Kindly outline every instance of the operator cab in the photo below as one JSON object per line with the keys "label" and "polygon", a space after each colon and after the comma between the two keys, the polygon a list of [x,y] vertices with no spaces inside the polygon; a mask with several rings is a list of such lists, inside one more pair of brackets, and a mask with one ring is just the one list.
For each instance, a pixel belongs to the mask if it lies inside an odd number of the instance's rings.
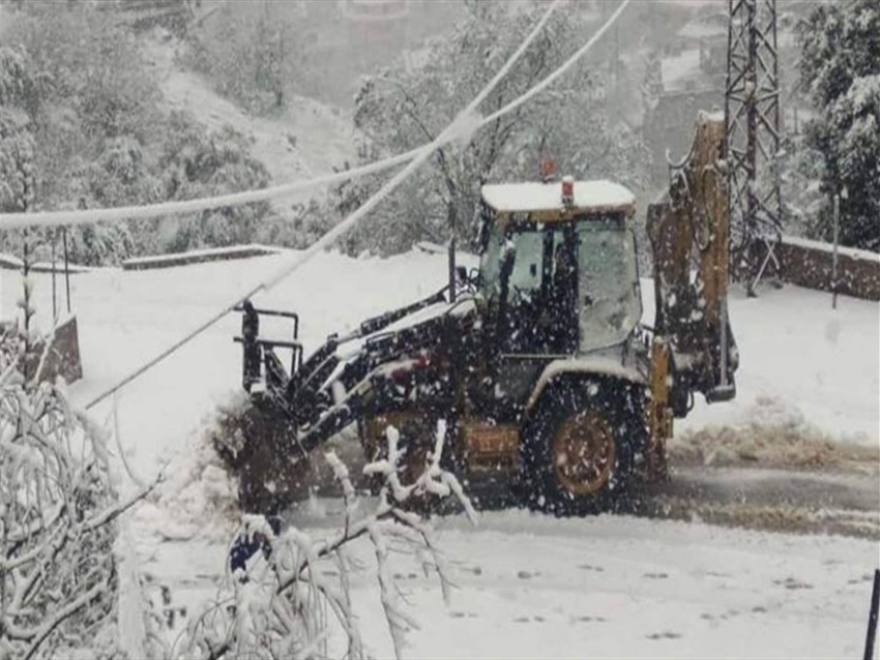
{"label": "operator cab", "polygon": [[496,313],[500,353],[512,356],[579,356],[623,343],[636,326],[642,314],[634,235],[629,222],[634,214],[634,196],[626,187],[606,181],[574,181],[567,177],[561,182],[484,185],[482,189],[483,211],[480,288],[489,308]]}

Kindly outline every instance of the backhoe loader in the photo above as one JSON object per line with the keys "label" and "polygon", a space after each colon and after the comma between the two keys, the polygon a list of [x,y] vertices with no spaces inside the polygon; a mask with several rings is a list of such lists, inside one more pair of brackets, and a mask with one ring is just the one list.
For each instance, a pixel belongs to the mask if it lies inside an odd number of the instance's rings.
{"label": "backhoe loader", "polygon": [[[445,419],[447,433],[445,462],[471,490],[486,485],[514,492],[532,507],[568,516],[614,509],[636,480],[664,478],[673,418],[686,416],[697,392],[711,402],[733,399],[738,356],[727,313],[728,251],[728,211],[724,117],[700,113],[693,150],[683,163],[672,169],[669,194],[648,208],[647,231],[652,254],[656,315],[652,326],[642,323],[642,297],[634,230],[635,198],[625,187],[606,181],[562,181],[490,184],[482,187],[479,269],[450,268],[450,283],[433,296],[365,321],[348,336],[332,335],[306,358],[298,339],[299,317],[294,313],[260,309],[248,302],[242,306],[243,388],[249,392],[253,412],[243,426],[245,440],[235,459],[241,470],[243,506],[261,511],[276,507],[284,498],[283,482],[314,449],[353,423],[369,460],[381,454],[388,425],[396,426],[406,447],[403,481],[418,473],[433,445],[436,422]],[[288,316],[293,326],[291,342],[260,338],[260,319],[268,315]],[[279,356],[282,350],[293,353],[289,368]]]}

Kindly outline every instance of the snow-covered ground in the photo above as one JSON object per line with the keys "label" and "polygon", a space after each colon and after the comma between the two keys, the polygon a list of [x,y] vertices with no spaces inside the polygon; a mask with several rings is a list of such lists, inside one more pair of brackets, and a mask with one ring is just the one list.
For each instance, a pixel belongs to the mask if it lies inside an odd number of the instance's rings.
{"label": "snow-covered ground", "polygon": [[[826,538],[751,534],[694,524],[662,522],[605,516],[594,519],[558,521],[514,511],[484,516],[479,529],[470,529],[459,519],[443,525],[442,544],[453,563],[453,581],[459,586],[446,609],[434,584],[416,574],[413,562],[401,562],[402,584],[423,629],[412,634],[411,657],[495,657],[518,658],[559,657],[853,657],[862,652],[871,566],[877,561],[877,545]],[[388,657],[390,649],[379,618],[381,610],[374,591],[360,580],[354,593],[367,639],[377,657]]]}
{"label": "snow-covered ground", "polygon": [[[476,529],[456,517],[440,521],[440,543],[448,555],[458,589],[446,609],[436,583],[422,578],[408,557],[397,558],[399,580],[423,629],[412,634],[411,656],[668,656],[835,657],[858,654],[863,643],[870,587],[866,577],[878,563],[877,540],[749,532],[706,525],[617,516],[562,521],[518,511],[485,513]],[[121,443],[135,475],[149,481],[163,467],[169,477],[158,499],[141,505],[129,518],[128,533],[159,610],[176,612],[169,639],[215,589],[223,574],[230,523],[228,485],[199,444],[200,430],[216,408],[239,389],[241,349],[230,339],[239,330],[239,318],[230,316],[120,393],[116,400]],[[730,304],[732,323],[742,358],[736,401],[710,407],[698,401],[691,417],[677,426],[677,433],[692,433],[721,425],[762,424],[813,427],[835,441],[876,447],[880,438],[880,305],[842,297],[835,313],[828,295],[788,286],[782,290],[765,289],[757,300],[734,294]],[[278,267],[287,254],[150,271],[94,270],[71,278],[73,306],[78,318],[85,379],[70,388],[75,402],[85,403]],[[388,259],[351,259],[335,253],[322,254],[259,301],[261,305],[297,310],[301,315],[301,338],[312,348],[332,331],[346,332],[368,316],[432,293],[445,282],[446,257],[415,252]],[[381,619],[376,588],[366,575],[357,578],[353,595],[371,651],[382,658],[392,649]],[[300,514],[299,522],[317,536],[332,523],[336,501],[320,499]],[[15,272],[0,271],[0,318],[13,317],[21,283]],[[51,276],[34,276],[38,319],[51,309]],[[94,408],[95,418],[111,426],[112,401]],[[647,318],[651,315],[650,282],[643,282]],[[269,331],[281,336],[288,331],[282,324]]]}
{"label": "snow-covered ground", "polygon": [[732,403],[709,406],[699,399],[691,416],[678,424],[680,429],[695,429],[706,425],[750,421],[769,423],[804,423],[818,427],[834,438],[877,447],[880,431],[880,307],[879,303],[851,298],[839,298],[837,312],[831,309],[831,295],[787,285],[782,291],[764,287],[760,299],[747,299],[742,291],[734,290],[730,304],[731,321],[741,357],[741,367],[737,374],[738,395]]}

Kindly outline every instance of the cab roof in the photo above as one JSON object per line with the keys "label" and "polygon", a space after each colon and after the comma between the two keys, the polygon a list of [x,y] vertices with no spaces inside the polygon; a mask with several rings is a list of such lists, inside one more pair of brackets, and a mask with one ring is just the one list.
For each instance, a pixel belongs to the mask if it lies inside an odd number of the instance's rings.
{"label": "cab roof", "polygon": [[547,212],[568,216],[575,213],[592,212],[622,212],[628,215],[634,214],[635,196],[631,191],[622,185],[606,180],[574,181],[573,202],[570,206],[564,205],[562,195],[562,182],[554,181],[546,183],[536,182],[489,184],[482,186],[482,200],[499,215],[526,213],[533,214],[537,212],[544,216]]}

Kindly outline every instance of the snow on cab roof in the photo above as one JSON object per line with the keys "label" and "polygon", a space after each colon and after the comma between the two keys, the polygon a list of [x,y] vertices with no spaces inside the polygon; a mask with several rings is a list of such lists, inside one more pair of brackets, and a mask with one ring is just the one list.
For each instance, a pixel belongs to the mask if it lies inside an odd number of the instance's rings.
{"label": "snow on cab roof", "polygon": [[[562,198],[562,184],[559,180],[546,183],[536,182],[492,184],[482,186],[482,195],[484,202],[498,212],[522,212],[561,209],[565,208]],[[635,195],[624,186],[607,180],[574,181],[573,209],[598,209],[631,211],[635,202]]]}

